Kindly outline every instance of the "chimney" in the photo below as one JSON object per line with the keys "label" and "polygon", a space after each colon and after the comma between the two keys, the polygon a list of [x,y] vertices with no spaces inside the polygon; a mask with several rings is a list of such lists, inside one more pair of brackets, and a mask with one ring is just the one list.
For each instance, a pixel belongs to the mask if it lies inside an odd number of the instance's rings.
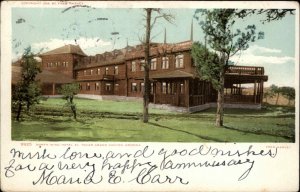
{"label": "chimney", "polygon": [[191,29],[190,40],[193,41],[193,18],[191,24]]}
{"label": "chimney", "polygon": [[164,44],[166,44],[166,27],[164,30]]}

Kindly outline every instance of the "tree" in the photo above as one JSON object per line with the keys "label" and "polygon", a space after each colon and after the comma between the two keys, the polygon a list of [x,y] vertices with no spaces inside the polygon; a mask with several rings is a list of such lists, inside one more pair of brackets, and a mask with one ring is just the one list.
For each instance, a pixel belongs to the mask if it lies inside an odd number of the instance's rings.
{"label": "tree", "polygon": [[[235,21],[239,18],[239,11],[235,9],[214,9],[210,10],[206,9],[197,9],[194,16],[198,21],[205,35],[205,46],[207,46],[218,55],[217,60],[215,56],[211,56],[207,58],[212,58],[212,60],[207,62],[201,63],[196,63],[199,67],[200,72],[205,78],[209,79],[214,86],[218,93],[217,103],[216,126],[223,126],[223,116],[224,94],[224,86],[225,72],[229,64],[229,59],[234,55],[240,51],[246,50],[249,46],[249,43],[257,40],[263,38],[264,35],[263,32],[256,33],[256,29],[255,25],[248,25],[243,32],[239,29],[234,30],[234,25]],[[194,53],[203,49],[199,43],[192,46],[193,57],[195,61],[202,61],[204,60],[198,57],[200,56]],[[197,15],[199,14],[205,17],[204,21],[201,21],[201,18]],[[210,66],[209,63],[214,63],[216,59],[218,63]]]}
{"label": "tree", "polygon": [[237,12],[240,18],[242,18],[255,14],[261,15],[265,15],[266,18],[260,21],[264,24],[265,22],[269,22],[273,21],[280,20],[286,16],[288,14],[294,15],[295,11],[295,9],[244,9]]}
{"label": "tree", "polygon": [[78,118],[77,117],[77,112],[76,105],[73,100],[74,100],[74,96],[78,94],[79,90],[79,84],[75,83],[71,83],[73,84],[65,84],[59,89],[59,93],[63,95],[63,100],[64,98],[67,102],[66,104],[69,108],[70,106],[71,111],[73,114],[74,119]]}
{"label": "tree", "polygon": [[31,106],[39,102],[41,93],[41,90],[39,85],[37,81],[35,80],[38,73],[42,72],[41,71],[40,67],[38,66],[38,62],[36,61],[32,52],[31,51],[30,47],[25,49],[25,53],[23,55],[21,59],[22,62],[21,67],[22,67],[21,74],[21,78],[20,82],[17,83],[12,92],[12,111],[17,113],[16,120],[19,121],[23,109],[25,105],[28,112],[29,111]]}
{"label": "tree", "polygon": [[275,105],[278,105],[279,96],[281,92],[281,88],[273,84],[270,86],[270,88],[271,92],[275,94],[276,96],[276,101]]}
{"label": "tree", "polygon": [[[149,118],[148,108],[149,104],[150,92],[151,87],[150,83],[149,74],[151,62],[150,51],[150,44],[151,32],[158,18],[163,18],[169,22],[171,22],[174,18],[171,14],[163,13],[161,9],[155,8],[145,8],[146,16],[146,24],[145,26],[146,30],[144,46],[145,61],[144,70],[144,81],[145,89],[143,97],[143,122],[146,123],[148,122]],[[154,13],[158,16],[155,16],[152,21],[152,13]]]}
{"label": "tree", "polygon": [[290,105],[290,101],[293,100],[295,100],[295,89],[292,87],[281,87],[281,94],[288,99],[288,105]]}

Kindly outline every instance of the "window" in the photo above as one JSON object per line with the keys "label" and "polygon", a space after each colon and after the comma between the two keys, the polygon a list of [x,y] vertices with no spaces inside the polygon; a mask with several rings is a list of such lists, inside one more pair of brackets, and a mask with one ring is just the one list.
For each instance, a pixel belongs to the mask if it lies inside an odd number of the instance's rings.
{"label": "window", "polygon": [[107,91],[111,91],[111,84],[110,83],[106,83],[105,86],[105,90]]}
{"label": "window", "polygon": [[55,67],[59,66],[58,65],[57,61],[55,64]]}
{"label": "window", "polygon": [[183,94],[184,92],[184,84],[182,82],[180,85],[180,94]]}
{"label": "window", "polygon": [[97,74],[100,75],[100,68],[97,69]]}
{"label": "window", "polygon": [[169,95],[172,91],[171,90],[171,83],[167,83],[167,92]]}
{"label": "window", "polygon": [[68,62],[66,62],[66,67],[68,67]]}
{"label": "window", "polygon": [[145,90],[145,88],[144,83],[142,81],[140,85],[141,90],[140,90],[143,94]]}
{"label": "window", "polygon": [[90,75],[93,75],[93,70],[91,69],[90,71]]}
{"label": "window", "polygon": [[105,69],[105,75],[108,75],[109,70],[107,66]]}
{"label": "window", "polygon": [[163,57],[162,60],[162,69],[169,69],[169,58],[167,57]]}
{"label": "window", "polygon": [[79,85],[79,89],[82,90],[82,84],[80,83]]}
{"label": "window", "polygon": [[131,91],[133,92],[137,92],[137,83],[132,83],[131,86]]}
{"label": "window", "polygon": [[86,70],[84,70],[84,76],[86,76]]}
{"label": "window", "polygon": [[63,61],[62,66],[65,67],[65,62],[64,63]]}
{"label": "window", "polygon": [[154,92],[154,88],[153,83],[151,83],[151,87],[150,94],[153,94]]}
{"label": "window", "polygon": [[167,92],[166,82],[163,82],[162,85],[162,93],[164,94],[168,93]]}
{"label": "window", "polygon": [[136,71],[136,62],[134,61],[132,61],[131,66],[131,71],[134,72]]}
{"label": "window", "polygon": [[118,75],[118,66],[115,66],[114,69],[114,74],[117,75]]}
{"label": "window", "polygon": [[61,65],[59,61],[58,64],[59,68]]}
{"label": "window", "polygon": [[86,88],[86,90],[90,90],[90,85],[91,84],[87,83]]}
{"label": "window", "polygon": [[50,66],[51,68],[53,66],[51,61]]}
{"label": "window", "polygon": [[119,91],[119,84],[115,84],[115,88],[114,86],[115,92],[117,92]]}
{"label": "window", "polygon": [[98,81],[95,85],[95,90],[100,90],[100,87]]}
{"label": "window", "polygon": [[155,58],[153,59],[151,59],[151,63],[150,68],[152,70],[156,70],[157,59]]}
{"label": "window", "polygon": [[146,60],[141,60],[140,63],[140,70],[143,71],[144,71],[145,61]]}
{"label": "window", "polygon": [[181,55],[177,55],[175,59],[176,60],[175,65],[176,68],[183,68],[183,54],[179,54]]}

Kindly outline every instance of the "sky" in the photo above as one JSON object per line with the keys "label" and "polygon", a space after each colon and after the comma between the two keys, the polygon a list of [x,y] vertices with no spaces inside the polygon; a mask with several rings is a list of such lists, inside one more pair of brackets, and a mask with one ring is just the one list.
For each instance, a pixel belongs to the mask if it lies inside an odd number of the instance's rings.
{"label": "sky", "polygon": [[[66,44],[78,44],[86,54],[91,55],[125,47],[127,44],[132,45],[138,45],[145,31],[144,24],[145,22],[143,9],[133,8],[102,8],[78,7],[73,9],[57,8],[12,8],[12,50],[13,60],[16,60],[22,53],[26,47],[31,46],[33,52],[40,53],[48,51],[62,46]],[[281,20],[263,24],[259,21],[265,17],[262,15],[254,15],[245,19],[236,20],[235,27],[242,30],[248,25],[255,24],[258,31],[263,31],[265,35],[264,39],[251,43],[248,49],[235,55],[231,59],[236,65],[253,66],[261,66],[265,68],[265,74],[269,76],[269,80],[265,85],[275,84],[279,86],[295,86],[295,15],[288,15]],[[193,20],[193,40],[203,42],[204,38],[201,28],[197,20],[193,17],[195,9],[178,9],[163,9],[164,13],[171,13],[174,17],[173,23],[169,23],[162,19],[158,19],[152,31],[152,41],[157,42],[164,42],[164,30],[166,29],[168,43],[173,43],[190,40],[191,26]]]}

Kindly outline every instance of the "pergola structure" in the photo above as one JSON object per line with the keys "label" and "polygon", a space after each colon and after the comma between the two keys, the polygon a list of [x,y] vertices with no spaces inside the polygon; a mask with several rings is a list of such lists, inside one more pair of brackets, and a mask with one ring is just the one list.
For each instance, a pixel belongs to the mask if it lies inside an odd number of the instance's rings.
{"label": "pergola structure", "polygon": [[[229,66],[225,74],[225,102],[228,103],[238,103],[255,104],[262,103],[263,95],[263,83],[268,80],[268,75],[267,77],[264,73],[264,68],[262,67],[244,66]],[[246,84],[253,84],[253,91],[247,93],[243,92],[243,87],[241,86]],[[248,87],[248,91],[252,89]]]}

